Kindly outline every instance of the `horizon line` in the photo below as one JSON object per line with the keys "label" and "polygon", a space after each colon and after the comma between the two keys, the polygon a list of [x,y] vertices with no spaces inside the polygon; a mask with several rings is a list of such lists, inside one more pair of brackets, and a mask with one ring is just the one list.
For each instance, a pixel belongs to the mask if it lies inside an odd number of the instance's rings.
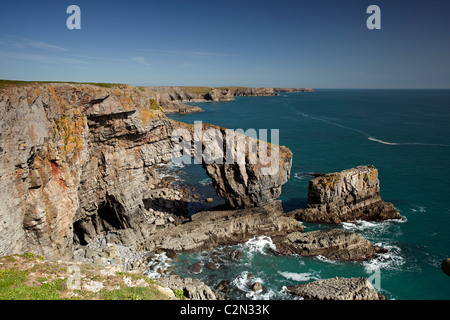
{"label": "horizon line", "polygon": [[226,87],[267,88],[307,88],[317,90],[450,90],[450,87],[435,87],[431,88],[419,87],[414,87],[410,88],[406,87],[365,87],[361,88],[353,87],[323,87],[301,86],[257,86],[235,85],[217,85],[213,86],[209,85],[148,85],[142,85],[127,83],[112,82],[82,81],[58,80],[29,80],[7,79],[0,79],[0,81],[8,81],[27,82],[34,83],[32,82],[43,83],[69,83],[90,84],[99,83],[110,84],[125,85],[129,85],[137,87],[204,87],[217,88]]}

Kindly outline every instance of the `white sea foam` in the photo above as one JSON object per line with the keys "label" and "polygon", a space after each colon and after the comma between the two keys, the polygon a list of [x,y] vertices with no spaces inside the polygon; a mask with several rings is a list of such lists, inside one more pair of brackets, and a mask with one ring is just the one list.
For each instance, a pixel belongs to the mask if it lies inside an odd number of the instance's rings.
{"label": "white sea foam", "polygon": [[322,118],[308,115],[308,114],[298,112],[296,113],[300,115],[303,117],[318,121],[319,121],[333,125],[344,129],[354,131],[359,133],[367,137],[368,140],[382,144],[394,146],[405,145],[414,145],[425,146],[446,147],[450,147],[450,145],[446,144],[427,143],[417,142],[403,142],[405,143],[392,142],[384,141],[380,139],[375,138],[371,136],[365,132],[361,130],[343,125],[339,123]]}
{"label": "white sea foam", "polygon": [[276,292],[271,289],[265,289],[257,291],[253,291],[252,286],[254,283],[258,282],[264,286],[264,280],[259,277],[248,277],[249,273],[248,271],[244,271],[232,281],[232,285],[233,285],[241,291],[244,292],[245,296],[249,299],[256,300],[268,300],[276,298]]}
{"label": "white sea foam", "polygon": [[376,227],[380,227],[381,225],[382,224],[368,221],[360,220],[355,220],[357,221],[349,222],[344,222],[342,223],[343,227],[345,230],[354,231],[363,231],[368,229],[372,229]]}
{"label": "white sea foam", "polygon": [[298,180],[302,180],[306,178],[304,174],[302,173],[304,172],[297,172],[295,173],[294,174],[294,178]]}
{"label": "white sea foam", "polygon": [[415,142],[405,142],[401,143],[393,142],[388,142],[378,139],[369,136],[368,139],[369,140],[383,144],[388,145],[398,146],[399,145],[410,145],[429,146],[448,147],[450,147],[450,145],[444,144],[425,143]]}
{"label": "white sea foam", "polygon": [[324,256],[320,255],[318,255],[314,257],[317,259],[317,260],[331,264],[339,264],[341,263],[337,260],[333,260],[329,259]]}
{"label": "white sea foam", "polygon": [[401,270],[401,266],[405,263],[405,259],[403,257],[401,253],[401,249],[397,246],[388,244],[376,243],[375,246],[383,248],[388,250],[388,252],[384,253],[377,254],[376,257],[367,261],[363,262],[364,267],[366,272],[372,273],[376,270]]}
{"label": "white sea foam", "polygon": [[244,292],[246,297],[250,299],[266,300],[274,297],[276,293],[272,290],[269,290],[263,294],[261,290],[256,292],[252,290],[252,284],[259,282],[264,286],[264,282],[262,278],[253,276],[249,278],[249,271],[243,271],[232,281],[232,285],[233,285],[240,290]]}
{"label": "white sea foam", "polygon": [[368,140],[376,142],[387,145],[400,145],[399,143],[389,142],[388,142],[381,140],[371,137],[368,137]]}
{"label": "white sea foam", "polygon": [[303,273],[285,272],[278,271],[278,274],[288,279],[296,281],[303,281],[318,280],[321,278],[314,273],[307,272]]}
{"label": "white sea foam", "polygon": [[212,182],[210,178],[206,178],[198,182],[203,186],[207,186],[212,185]]}
{"label": "white sea foam", "polygon": [[424,206],[419,205],[415,205],[414,208],[411,208],[411,211],[416,212],[424,213],[427,212],[427,208]]}
{"label": "white sea foam", "polygon": [[152,259],[147,265],[147,270],[145,273],[149,278],[156,279],[161,277],[161,273],[157,271],[160,270],[160,269],[164,271],[168,269],[171,265],[171,263],[172,259],[168,258],[165,252],[160,253],[162,254],[154,254],[153,258]]}
{"label": "white sea foam", "polygon": [[279,292],[280,296],[285,297],[290,300],[304,300],[304,298],[299,296],[293,295],[290,293],[289,292],[286,286],[283,286],[281,290]]}
{"label": "white sea foam", "polygon": [[251,254],[258,253],[263,254],[267,254],[267,249],[269,248],[275,251],[277,250],[275,245],[272,240],[269,236],[256,236],[258,237],[254,237],[246,242],[244,246],[247,250],[247,252]]}
{"label": "white sea foam", "polygon": [[298,180],[303,180],[307,179],[309,180],[313,178],[313,173],[311,172],[298,172],[294,173],[294,178]]}
{"label": "white sea foam", "polygon": [[172,161],[170,162],[165,166],[169,169],[180,169],[185,167],[185,162],[184,164],[181,160],[179,161]]}

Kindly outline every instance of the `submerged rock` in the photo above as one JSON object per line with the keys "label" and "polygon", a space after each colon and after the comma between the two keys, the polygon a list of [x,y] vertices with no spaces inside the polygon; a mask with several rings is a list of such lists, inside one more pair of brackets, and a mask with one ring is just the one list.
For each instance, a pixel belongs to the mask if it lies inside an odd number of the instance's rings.
{"label": "submerged rock", "polygon": [[264,289],[263,285],[259,282],[255,282],[252,286],[252,291],[255,292],[260,292],[264,290]]}
{"label": "submerged rock", "polygon": [[233,250],[230,254],[230,258],[233,260],[240,260],[240,259],[242,256],[242,252],[236,249],[237,250]]}
{"label": "submerged rock", "polygon": [[305,222],[314,222],[338,224],[351,221],[357,220],[380,221],[390,219],[400,219],[401,217],[399,213],[391,203],[385,202],[380,198],[380,183],[378,177],[378,170],[373,166],[361,166],[335,173],[323,174],[313,179],[309,182],[308,193],[308,204],[306,208],[294,210],[290,214],[294,216],[298,219]]}
{"label": "submerged rock", "polygon": [[217,263],[213,262],[209,262],[204,266],[210,270],[215,270],[219,268],[219,265]]}
{"label": "submerged rock", "polygon": [[301,297],[307,300],[384,300],[377,292],[370,282],[365,278],[362,277],[358,278],[335,278],[330,278],[332,279],[319,280],[303,284],[295,285],[286,287],[288,292]]}
{"label": "submerged rock", "polygon": [[193,273],[196,274],[201,273],[203,269],[203,264],[199,262],[197,263],[196,263],[190,266],[189,270]]}

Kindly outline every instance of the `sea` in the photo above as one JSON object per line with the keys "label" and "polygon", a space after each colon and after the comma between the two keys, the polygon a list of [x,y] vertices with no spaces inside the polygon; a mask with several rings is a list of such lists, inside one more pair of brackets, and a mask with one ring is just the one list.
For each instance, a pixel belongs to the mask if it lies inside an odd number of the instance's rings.
{"label": "sea", "polygon": [[[381,254],[365,262],[332,261],[322,257],[279,256],[273,252],[277,249],[269,236],[259,236],[239,245],[219,247],[211,251],[178,254],[175,258],[162,257],[160,262],[182,276],[197,278],[214,288],[225,280],[228,284],[227,298],[241,300],[290,300],[299,298],[286,292],[286,286],[335,277],[366,277],[380,293],[390,300],[450,300],[450,278],[441,269],[441,262],[450,256],[450,90],[368,90],[318,89],[310,93],[282,93],[278,96],[264,97],[237,97],[234,101],[197,103],[205,112],[182,115],[168,115],[173,119],[189,123],[200,121],[232,129],[279,129],[279,144],[287,147],[294,153],[290,179],[283,186],[280,198],[285,212],[304,207],[307,203],[308,183],[313,173],[336,172],[361,165],[373,165],[378,168],[382,199],[394,204],[402,216],[401,220],[378,222],[355,221],[336,226],[316,223],[303,223],[305,232],[328,228],[340,228],[356,232],[376,245],[388,249],[388,253]],[[201,203],[192,208],[193,213],[221,204],[223,200],[216,196],[210,180],[199,164],[174,163],[167,164],[180,184],[192,186],[203,198],[212,197],[214,201]],[[206,264],[214,259],[220,267],[212,271],[204,266],[200,273],[192,273],[189,267],[198,262]],[[263,285],[263,290],[254,292],[251,287],[256,281]],[[232,259],[230,252],[240,252],[238,259]]]}

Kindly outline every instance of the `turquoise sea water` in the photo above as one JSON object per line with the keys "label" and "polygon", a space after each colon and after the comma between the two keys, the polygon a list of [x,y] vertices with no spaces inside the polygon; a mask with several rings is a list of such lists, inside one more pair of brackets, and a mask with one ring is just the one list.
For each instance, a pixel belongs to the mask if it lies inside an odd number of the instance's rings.
{"label": "turquoise sea water", "polygon": [[[450,299],[450,278],[441,271],[441,262],[450,255],[450,90],[317,90],[312,93],[292,93],[271,97],[240,97],[231,102],[196,103],[206,111],[201,113],[169,116],[174,119],[190,123],[199,120],[233,129],[280,129],[280,143],[291,149],[294,155],[290,180],[283,186],[281,199],[286,212],[306,205],[309,172],[334,172],[361,165],[373,164],[378,168],[382,198],[394,204],[404,218],[400,221],[390,221],[378,223],[347,223],[337,227],[355,231],[375,244],[390,249],[389,253],[366,262],[333,262],[322,258],[280,257],[270,252],[271,238],[261,237],[231,248],[218,248],[215,254],[220,260],[221,268],[212,271],[205,268],[198,274],[192,274],[188,269],[192,263],[212,261],[213,252],[206,252],[178,255],[176,259],[170,262],[181,275],[199,278],[213,287],[226,278],[233,284],[230,296],[235,299],[293,299],[284,292],[283,286],[332,277],[372,277],[382,293],[389,299]],[[189,181],[211,192],[207,177],[199,165],[186,165],[183,169]],[[246,283],[260,281],[266,289],[258,294],[253,294]],[[228,258],[230,249],[238,249],[244,253],[237,262]],[[304,223],[305,232],[330,226]]]}

